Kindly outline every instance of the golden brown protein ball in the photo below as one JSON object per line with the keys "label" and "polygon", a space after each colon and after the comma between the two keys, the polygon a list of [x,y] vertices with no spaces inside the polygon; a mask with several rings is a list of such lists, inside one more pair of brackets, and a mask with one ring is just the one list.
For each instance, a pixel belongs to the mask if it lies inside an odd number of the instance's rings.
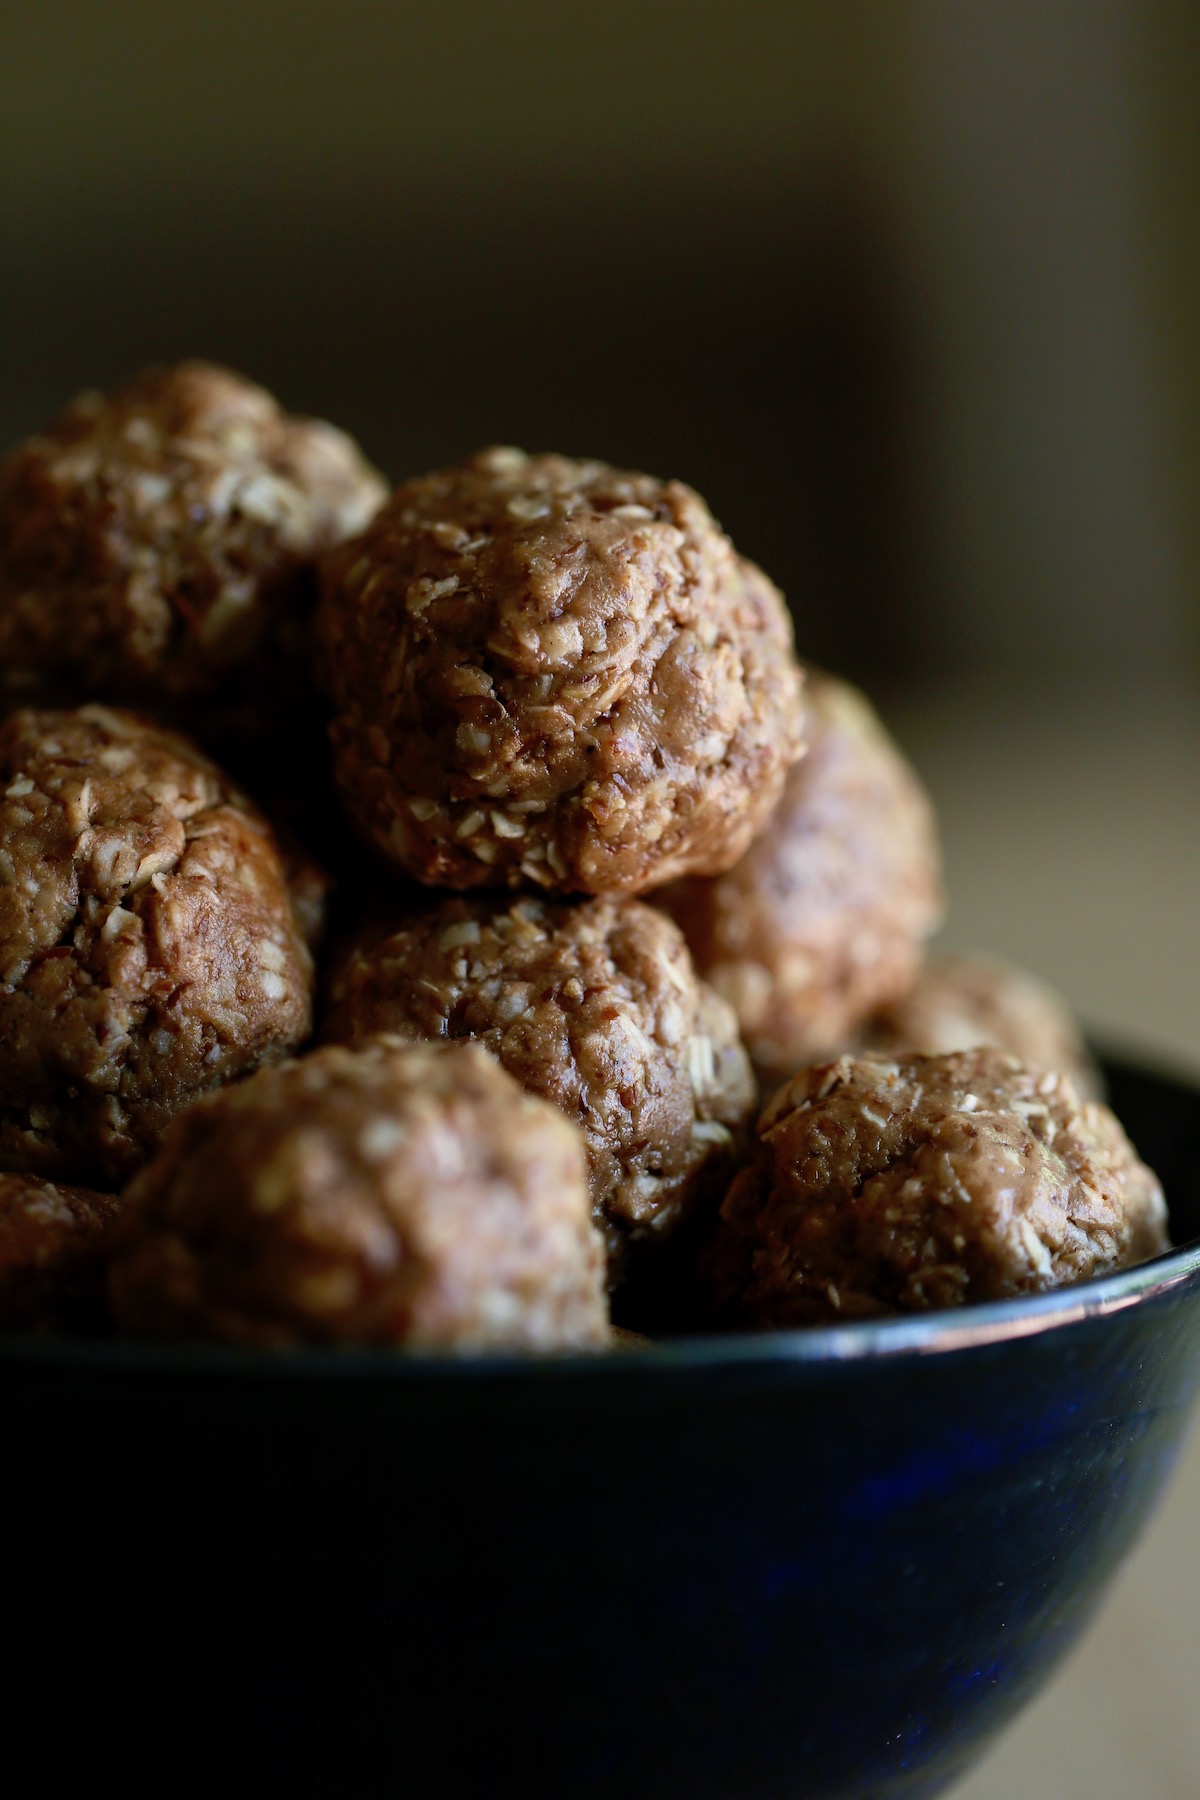
{"label": "golden brown protein ball", "polygon": [[99,1329],[106,1317],[105,1292],[107,1268],[123,1208],[119,1198],[82,1188],[55,1185],[24,1173],[0,1173],[0,1331]]}
{"label": "golden brown protein ball", "polygon": [[802,746],[801,677],[781,596],[761,571],[737,555],[698,496],[685,486],[588,462],[495,448],[401,487],[367,530],[328,558],[317,632],[334,697],[334,763],[346,805],[378,849],[423,882],[457,888],[529,885],[564,892],[635,894],[688,872],[715,873],[735,861],[762,827]]}
{"label": "golden brown protein ball", "polygon": [[868,1054],[889,1056],[911,1051],[942,1054],[986,1044],[1009,1051],[1027,1063],[1066,1074],[1084,1098],[1099,1099],[1103,1093],[1102,1077],[1087,1050],[1077,1022],[1061,997],[1037,978],[994,957],[973,954],[940,957],[926,964],[908,991],[879,1012],[871,1024],[867,1041]]}
{"label": "golden brown protein ball", "polygon": [[481,1048],[459,1045],[412,1045],[380,1036],[355,1049],[329,1047],[212,1096],[175,1122],[159,1154],[127,1190],[133,1229],[112,1270],[111,1299],[117,1323],[135,1335],[223,1338],[269,1346],[308,1341],[449,1349],[561,1349],[604,1345],[608,1339],[602,1248],[591,1222],[579,1134],[547,1104],[525,1094]]}
{"label": "golden brown protein ball", "polygon": [[809,670],[806,689],[809,751],[793,769],[771,819],[740,861],[717,879],[688,878],[653,896],[682,926],[701,974],[733,1005],[760,1078],[768,1090],[800,1066],[844,1049],[873,1009],[908,988],[919,962],[922,940],[937,926],[942,910],[939,849],[932,808],[918,779],[885,732],[865,696],[837,679]]}
{"label": "golden brown protein ball", "polygon": [[665,1240],[701,1203],[722,1191],[754,1105],[753,1077],[730,1009],[697,978],[682,935],[664,915],[638,901],[598,899],[571,905],[527,897],[510,902],[477,898],[447,900],[388,927],[370,929],[347,950],[332,979],[324,1039],[352,1043],[383,1029],[410,1039],[473,1038],[486,1047],[524,1088],[550,1101],[581,1127],[586,1142],[594,1216],[607,1245],[612,1281],[621,1276],[637,1239]]}
{"label": "golden brown protein ball", "polygon": [[760,1119],[757,1159],[736,1178],[724,1203],[707,1273],[719,1310],[730,1322],[780,1328],[1007,1298],[1103,1275],[1167,1249],[1165,1204],[1157,1178],[1136,1156],[1115,1116],[1103,1105],[1082,1102],[1065,1076],[1036,1070],[993,1048],[937,1057],[849,1058],[800,1072],[779,1091]]}
{"label": "golden brown protein ball", "polygon": [[123,713],[95,706],[72,711],[19,711],[0,726],[0,1163],[51,1177],[117,1184],[153,1150],[170,1118],[204,1091],[294,1049],[310,1032],[312,967],[275,839],[260,814],[185,740]]}
{"label": "golden brown protein ball", "polygon": [[147,371],[110,395],[85,392],[46,431],[23,442],[0,466],[0,688],[25,703],[39,699],[133,699],[144,705],[222,693],[242,677],[256,688],[260,703],[304,666],[316,554],[363,527],[386,495],[386,486],[347,436],[325,423],[288,416],[267,392],[228,370],[196,360]]}

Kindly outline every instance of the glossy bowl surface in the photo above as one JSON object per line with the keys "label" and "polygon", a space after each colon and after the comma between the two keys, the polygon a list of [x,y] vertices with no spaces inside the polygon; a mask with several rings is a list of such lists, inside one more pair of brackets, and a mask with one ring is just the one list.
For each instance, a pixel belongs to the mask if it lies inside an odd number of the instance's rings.
{"label": "glossy bowl surface", "polygon": [[5,1634],[21,1655],[5,1693],[8,1715],[42,1744],[45,1780],[117,1778],[126,1794],[648,1800],[879,1800],[939,1793],[1034,1690],[1081,1629],[1160,1491],[1179,1449],[1200,1373],[1200,1089],[1110,1061],[1111,1098],[1143,1154],[1164,1176],[1179,1250],[1119,1276],[1026,1301],[779,1336],[682,1341],[610,1356],[542,1361],[420,1359],[350,1352],[284,1354],[11,1340],[0,1348],[0,1406],[16,1516],[7,1560]]}

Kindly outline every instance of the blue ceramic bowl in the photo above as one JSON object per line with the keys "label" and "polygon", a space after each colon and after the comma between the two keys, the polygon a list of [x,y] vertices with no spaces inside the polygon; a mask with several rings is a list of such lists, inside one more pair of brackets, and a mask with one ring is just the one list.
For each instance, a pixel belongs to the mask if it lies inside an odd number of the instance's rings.
{"label": "blue ceramic bowl", "polygon": [[21,1662],[3,1689],[10,1745],[37,1732],[41,1787],[116,1776],[126,1794],[252,1796],[554,1797],[558,1800],[862,1800],[938,1793],[1032,1693],[1082,1628],[1161,1490],[1180,1446],[1200,1369],[1200,1091],[1111,1064],[1112,1101],[1167,1186],[1178,1250],[1130,1273],[1032,1300],[800,1334],[680,1342],[626,1355],[544,1362],[415,1360],[353,1353],[271,1356],[111,1345],[9,1343],[0,1354],[0,1391],[11,1526],[5,1580],[4,1637]]}

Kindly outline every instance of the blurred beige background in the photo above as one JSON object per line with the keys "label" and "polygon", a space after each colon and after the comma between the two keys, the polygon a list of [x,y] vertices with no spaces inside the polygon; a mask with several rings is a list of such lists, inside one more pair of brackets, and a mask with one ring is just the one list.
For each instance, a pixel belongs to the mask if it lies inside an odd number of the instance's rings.
{"label": "blurred beige background", "polygon": [[[948,939],[1005,951],[1054,981],[1101,1031],[1200,1071],[1200,705],[1200,131],[1200,7],[1166,0],[824,0],[756,10],[729,4],[442,3],[95,0],[85,7],[0,3],[0,446],[36,427],[82,385],[107,385],[149,361],[202,353],[242,366],[299,409],[333,416],[396,478],[493,440],[593,454],[689,479],[790,594],[801,651],[865,682],[926,775],[942,811],[952,903]],[[1200,1790],[1200,1726],[1190,1688],[1200,1642],[1200,1583],[1189,1524],[1200,1505],[1200,1450],[1195,1449],[1113,1604],[1060,1680],[960,1791],[960,1800],[1123,1796],[1191,1800]]]}

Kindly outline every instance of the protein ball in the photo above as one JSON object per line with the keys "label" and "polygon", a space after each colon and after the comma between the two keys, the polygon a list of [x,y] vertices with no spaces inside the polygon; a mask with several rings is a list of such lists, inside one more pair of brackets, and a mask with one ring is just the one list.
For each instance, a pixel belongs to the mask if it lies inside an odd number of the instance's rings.
{"label": "protein ball", "polygon": [[355,1049],[329,1047],[216,1094],[176,1121],[158,1156],[127,1190],[135,1226],[112,1271],[111,1298],[118,1325],[139,1335],[220,1338],[273,1346],[304,1340],[460,1350],[510,1348],[544,1350],[603,1345],[608,1336],[601,1244],[592,1226],[579,1134],[550,1106],[525,1094],[482,1049],[458,1045],[412,1045],[380,1036]]}
{"label": "protein ball", "polygon": [[54,1185],[25,1173],[0,1173],[0,1331],[96,1329],[104,1323],[106,1271],[123,1208],[117,1197],[82,1188]]}
{"label": "protein ball", "polygon": [[315,555],[363,527],[386,495],[386,486],[347,436],[325,423],[288,416],[267,392],[226,369],[191,361],[146,372],[112,394],[83,393],[48,430],[23,442],[0,468],[0,682],[17,698],[132,699],[144,705],[227,692],[235,678],[291,683],[305,665]]}
{"label": "protein ball", "polygon": [[401,487],[365,532],[329,557],[317,631],[334,699],[335,768],[346,806],[380,851],[424,883],[467,889],[481,885],[529,886],[564,892],[635,894],[687,872],[716,873],[736,861],[765,822],[803,745],[800,677],[782,597],[760,570],[738,556],[697,495],[684,485],[554,456],[497,448]]}
{"label": "protein ball", "polygon": [[276,843],[263,817],[185,740],[124,713],[94,706],[73,712],[19,711],[0,726],[0,1163],[59,1179],[117,1185],[146,1159],[172,1116],[208,1089],[287,1053],[310,1033],[312,966]]}
{"label": "protein ball", "polygon": [[919,964],[923,939],[938,925],[942,909],[939,850],[933,812],[924,790],[862,694],[845,683],[809,670],[806,691],[809,750],[789,774],[782,798],[758,839],[734,867],[715,879],[688,878],[653,896],[681,924],[700,972],[733,1007],[761,1080],[768,1090],[798,1067],[844,1050],[873,1010],[907,989]]}
{"label": "protein ball", "polygon": [[1105,1274],[1159,1253],[1168,1246],[1164,1198],[1155,1175],[1139,1161],[1115,1116],[1101,1104],[1082,1102],[1067,1077],[1030,1068],[993,1048],[936,1057],[849,1058],[800,1072],[779,1091],[760,1119],[758,1157],[735,1180],[724,1202],[707,1274],[719,1311],[731,1322],[778,1328],[961,1305],[1027,1294]]}
{"label": "protein ball", "polygon": [[1085,1045],[1079,1026],[1067,1005],[1050,987],[1026,972],[995,958],[972,954],[934,959],[920,971],[912,987],[874,1017],[868,1036],[869,1053],[887,1056],[909,1051],[942,1054],[986,1044],[1009,1051],[1027,1063],[1068,1075],[1084,1098],[1102,1098],[1102,1078]]}
{"label": "protein ball", "polygon": [[730,1009],[697,978],[682,935],[661,913],[639,901],[600,899],[571,904],[526,897],[511,903],[451,898],[392,929],[372,929],[349,948],[334,974],[323,1038],[350,1043],[383,1029],[410,1039],[472,1038],[487,1048],[524,1088],[545,1098],[580,1126],[586,1142],[594,1217],[605,1238],[613,1282],[623,1273],[634,1240],[666,1238],[702,1201],[722,1191],[732,1167],[736,1140],[747,1125],[754,1102],[753,1076]]}

